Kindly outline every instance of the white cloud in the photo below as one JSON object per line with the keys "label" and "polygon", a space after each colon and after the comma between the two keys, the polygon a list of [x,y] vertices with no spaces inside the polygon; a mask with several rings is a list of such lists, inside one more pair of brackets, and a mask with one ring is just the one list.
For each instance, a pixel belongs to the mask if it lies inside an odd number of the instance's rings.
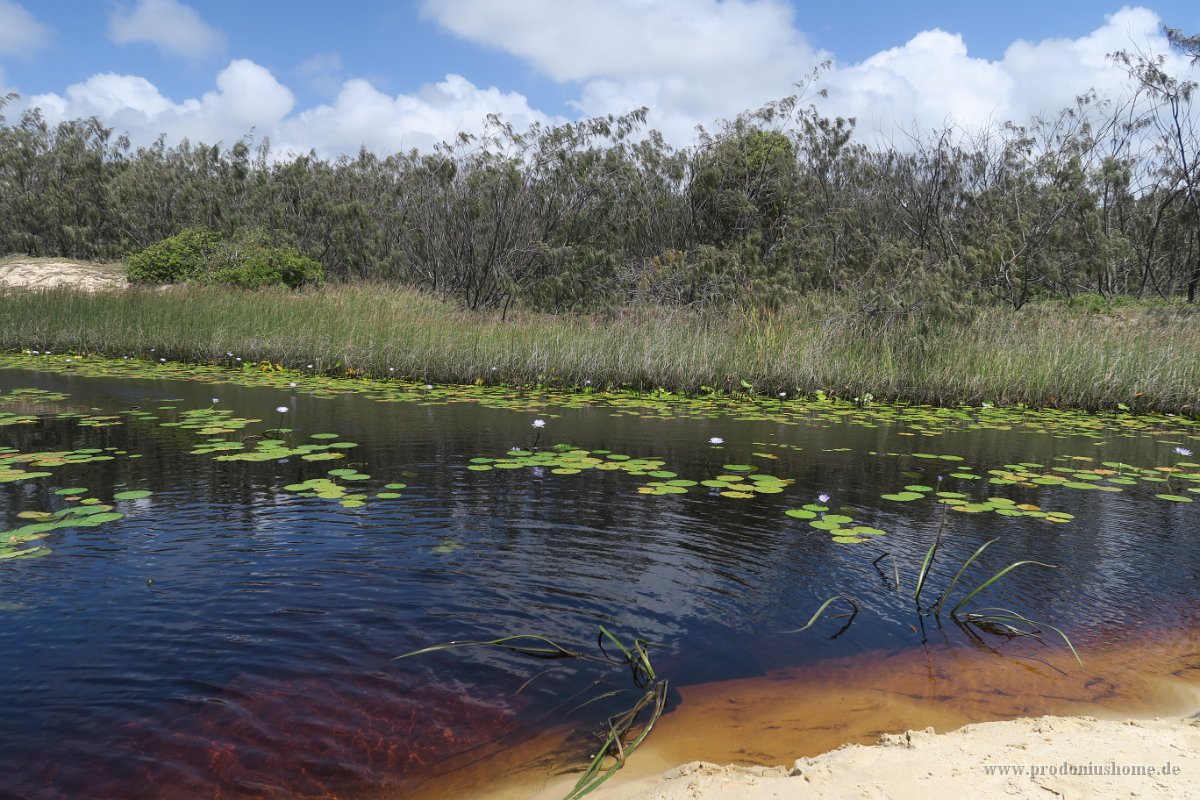
{"label": "white cloud", "polygon": [[[901,46],[878,53],[859,64],[836,68],[829,77],[830,99],[828,108],[835,113],[858,117],[861,129],[889,136],[898,127],[935,127],[952,123],[966,128],[1010,120],[1023,123],[1034,115],[1054,115],[1090,89],[1112,98],[1129,92],[1130,84],[1126,72],[1106,56],[1120,49],[1167,53],[1169,47],[1160,30],[1161,21],[1154,12],[1141,8],[1126,8],[1106,17],[1104,24],[1089,34],[1075,39],[1049,39],[1036,42],[1018,41],[1008,47],[1002,59],[994,61],[971,56],[961,36],[940,31],[925,31]],[[1178,56],[1168,56],[1168,69],[1182,75],[1187,63]]]}
{"label": "white cloud", "polygon": [[100,74],[68,87],[65,92],[36,95],[21,102],[21,107],[39,106],[50,123],[95,115],[117,131],[128,132],[135,143],[147,144],[165,132],[172,143],[186,137],[192,140],[229,145],[253,129],[257,138],[270,137],[275,154],[315,150],[326,156],[357,152],[362,146],[384,155],[413,148],[428,149],[439,142],[454,139],[459,132],[477,131],[486,115],[495,113],[522,129],[532,123],[557,121],[532,108],[524,96],[491,88],[480,88],[458,75],[448,75],[444,80],[413,93],[389,96],[360,78],[344,82],[333,104],[316,106],[293,114],[295,99],[292,92],[263,67],[248,60],[234,60],[217,75],[215,89],[195,98],[175,102],[164,96],[152,82],[134,75]]}
{"label": "white cloud", "polygon": [[134,8],[118,7],[110,14],[108,36],[114,43],[123,44],[138,42],[153,44],[162,52],[190,59],[197,59],[220,52],[224,46],[224,36],[204,21],[194,9],[175,0],[140,0]]}
{"label": "white cloud", "polygon": [[424,87],[416,93],[393,96],[381,92],[364,79],[345,81],[332,105],[321,105],[304,111],[286,120],[273,140],[280,149],[303,153],[314,147],[321,153],[353,153],[363,146],[382,155],[415,148],[427,150],[437,143],[454,139],[461,132],[477,131],[488,114],[497,113],[520,130],[535,122],[550,122],[547,115],[532,108],[523,94],[502,92],[494,87],[482,89],[461,76],[448,74],[443,81]]}
{"label": "white cloud", "polygon": [[[650,122],[678,146],[692,143],[695,124],[711,124],[790,93],[822,56],[807,44],[787,6],[776,0],[580,0],[566,5],[537,0],[494,5],[484,0],[426,0],[425,10],[444,24],[484,44],[508,50],[579,90],[570,104],[581,115],[621,113],[643,105],[652,107]],[[455,73],[410,93],[390,94],[364,78],[341,80],[342,60],[333,52],[311,58],[290,73],[298,80],[321,79],[331,101],[297,111],[293,92],[266,68],[248,60],[234,60],[215,77],[215,87],[199,97],[174,102],[145,77],[101,73],[62,91],[24,99],[8,115],[30,105],[42,106],[50,122],[94,115],[143,144],[160,135],[229,144],[253,129],[259,137],[270,136],[276,152],[316,150],[326,156],[357,152],[361,146],[383,154],[430,146],[480,128],[486,114],[497,113],[516,126],[563,121],[534,108],[523,94],[479,85]],[[1128,76],[1105,55],[1122,47],[1167,52],[1156,14],[1141,8],[1126,8],[1106,18],[1096,30],[1078,38],[1013,43],[998,61],[974,57],[960,34],[930,30],[855,64],[835,65],[823,80],[831,94],[822,103],[824,113],[858,117],[862,136],[892,136],[897,128],[936,127],[949,123],[970,126],[1056,112],[1089,88],[1116,94],[1127,88]],[[1168,68],[1184,73],[1186,60],[1171,55]]]}
{"label": "white cloud", "polygon": [[[566,4],[551,0],[515,0],[501,4],[485,0],[424,0],[423,12],[457,35],[525,59],[559,82],[580,85],[573,106],[585,115],[619,113],[644,105],[651,107],[650,122],[678,145],[691,143],[693,126],[728,117],[790,94],[826,54],[813,50],[799,29],[790,5],[777,0],[582,0]],[[936,127],[952,123],[967,127],[1008,120],[1025,121],[1031,114],[1054,114],[1090,88],[1115,95],[1127,88],[1127,75],[1105,57],[1115,50],[1139,47],[1163,54],[1168,48],[1154,11],[1127,7],[1107,17],[1099,28],[1080,38],[1013,43],[1000,61],[972,56],[961,35],[934,29],[856,64],[836,64],[822,81],[831,97],[820,105],[826,113],[858,117],[862,133],[892,136],[897,128]],[[1175,57],[1172,68],[1183,70],[1183,60]]]}
{"label": "white cloud", "polygon": [[94,75],[85,82],[69,86],[64,95],[50,93],[29,98],[28,105],[41,107],[50,123],[94,115],[120,131],[129,133],[135,142],[148,143],[164,132],[173,142],[185,137],[195,141],[231,143],[254,129],[259,136],[271,134],[292,110],[295,100],[291,91],[277,81],[267,69],[247,60],[234,60],[216,76],[216,90],[207,92],[201,97],[176,103],[163,96],[153,84],[141,77],[111,74]]}
{"label": "white cloud", "polygon": [[645,105],[651,107],[650,122],[677,143],[690,143],[696,123],[707,124],[787,95],[825,56],[812,48],[794,23],[792,6],[778,0],[576,0],[570,3],[542,0],[495,3],[490,0],[425,0],[422,11],[446,28],[467,39],[507,51],[530,62],[556,80],[583,84],[573,106],[584,115],[618,114]]}
{"label": "white cloud", "polygon": [[27,57],[49,44],[51,37],[51,29],[37,20],[26,8],[12,0],[0,0],[0,56],[10,56]]}
{"label": "white cloud", "polygon": [[794,25],[790,5],[773,0],[584,0],[563,3],[558,0],[518,0],[502,3],[485,0],[424,0],[423,12],[464,38],[498,47],[528,60],[559,81],[581,81],[599,76],[634,77],[650,74],[716,75],[733,66],[752,67],[778,55],[811,55]]}

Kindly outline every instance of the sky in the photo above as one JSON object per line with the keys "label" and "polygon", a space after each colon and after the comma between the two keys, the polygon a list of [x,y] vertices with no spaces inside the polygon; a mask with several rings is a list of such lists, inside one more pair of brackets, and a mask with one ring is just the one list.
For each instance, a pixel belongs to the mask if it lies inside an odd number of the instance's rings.
{"label": "sky", "polygon": [[0,94],[19,93],[2,111],[10,123],[34,106],[51,122],[93,116],[142,145],[165,133],[172,144],[183,138],[228,146],[246,135],[269,138],[276,153],[355,154],[362,147],[384,155],[432,145],[478,129],[488,113],[497,113],[519,128],[650,108],[649,123],[677,147],[695,143],[697,124],[713,129],[722,120],[792,93],[823,61],[832,64],[820,79],[828,97],[816,99],[825,114],[856,117],[860,133],[894,138],[903,131],[956,125],[967,128],[1057,112],[1090,88],[1114,98],[1128,92],[1128,78],[1106,55],[1120,49],[1167,55],[1167,70],[1184,78],[1200,79],[1200,68],[1168,50],[1161,25],[1200,33],[1200,4],[1192,0],[1153,0],[1142,6],[1093,0],[923,1],[682,0],[355,0],[341,3],[287,0],[0,0]]}

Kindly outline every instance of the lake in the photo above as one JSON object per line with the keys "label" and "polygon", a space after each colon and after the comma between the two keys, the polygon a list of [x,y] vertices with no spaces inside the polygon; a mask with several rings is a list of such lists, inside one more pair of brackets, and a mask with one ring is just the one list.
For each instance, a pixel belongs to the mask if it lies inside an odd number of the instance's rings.
{"label": "lake", "polygon": [[[863,739],[890,726],[1076,710],[1169,708],[1200,672],[1194,634],[1200,582],[1199,427],[1191,418],[984,408],[934,408],[810,399],[653,396],[335,380],[263,370],[40,356],[0,358],[0,510],[10,543],[0,534],[0,667],[7,711],[0,720],[0,797],[356,797],[477,795],[494,780],[581,772],[605,720],[641,696],[626,666],[601,660],[600,625],[626,645],[643,638],[656,676],[670,680],[665,712],[647,742],[676,756],[752,761]],[[395,658],[428,645],[522,634],[541,635],[595,659],[540,659],[485,646]],[[737,695],[749,720],[740,745],[696,733],[694,722]],[[1016,567],[962,607],[1018,612],[972,626],[949,616],[953,604],[1019,559],[1043,562]],[[815,722],[767,731],[788,702],[802,703]],[[941,540],[917,611],[913,590],[926,552]],[[929,611],[966,560],[993,539],[954,586],[939,617]],[[851,596],[835,603],[809,629],[798,633],[827,598]],[[880,691],[899,701],[871,704]]]}

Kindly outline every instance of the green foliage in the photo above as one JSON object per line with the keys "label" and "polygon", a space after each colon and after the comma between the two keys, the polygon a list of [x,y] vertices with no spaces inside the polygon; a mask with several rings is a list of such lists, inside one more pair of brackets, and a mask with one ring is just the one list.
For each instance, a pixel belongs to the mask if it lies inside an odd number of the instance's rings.
{"label": "green foliage", "polygon": [[292,246],[274,244],[270,236],[260,229],[241,232],[231,240],[225,241],[214,231],[199,228],[188,229],[131,255],[127,260],[127,275],[132,283],[171,283],[189,281],[212,284],[223,284],[245,289],[258,289],[279,284],[293,289],[306,285],[319,285],[324,277],[320,264],[302,255]]}
{"label": "green foliage", "polygon": [[[1195,168],[1194,82],[1168,75],[1163,59],[1116,53],[1139,92],[1125,103],[1107,103],[1090,92],[1057,115],[975,129],[911,130],[897,147],[856,141],[854,120],[826,117],[799,97],[787,97],[701,132],[695,147],[676,151],[645,125],[648,110],[520,130],[492,116],[479,134],[464,134],[428,153],[277,158],[247,137],[225,148],[185,142],[136,147],[92,118],[51,125],[35,110],[10,123],[0,115],[0,252],[110,260],[132,253],[130,276],[137,282],[220,281],[243,287],[308,284],[320,280],[319,269],[338,282],[384,281],[416,289],[467,308],[611,313],[649,303],[667,307],[780,310],[796,306],[805,294],[845,298],[849,313],[878,325],[903,317],[956,318],[990,304],[1013,308],[1079,296],[1200,299],[1200,175]],[[238,243],[259,228],[273,233],[261,251]],[[1193,56],[1196,38],[1174,31],[1171,42]]]}
{"label": "green foliage", "polygon": [[260,230],[241,233],[232,241],[222,243],[215,252],[210,266],[196,276],[198,282],[229,285],[244,289],[260,289],[267,286],[283,285],[293,289],[308,285],[319,285],[323,280],[324,274],[320,264],[300,254],[293,246],[272,244],[269,236]]}
{"label": "green foliage", "polygon": [[171,283],[189,280],[196,277],[206,269],[221,243],[220,236],[213,231],[202,228],[189,228],[129,256],[126,261],[127,276],[131,283]]}

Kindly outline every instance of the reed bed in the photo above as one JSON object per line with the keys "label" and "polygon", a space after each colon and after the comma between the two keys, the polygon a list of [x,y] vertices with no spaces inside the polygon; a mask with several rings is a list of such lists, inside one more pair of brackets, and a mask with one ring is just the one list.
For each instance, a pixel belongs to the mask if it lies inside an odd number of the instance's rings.
{"label": "reed bed", "polygon": [[987,402],[1106,409],[1123,404],[1135,410],[1194,412],[1200,405],[1200,316],[1187,307],[1125,306],[1103,313],[1072,310],[1062,304],[980,308],[967,318],[905,317],[882,320],[864,318],[837,297],[812,296],[801,306],[781,313],[696,311],[656,307],[625,310],[610,316],[472,313],[417,292],[377,285],[342,285],[301,292],[194,286],[87,293],[66,290],[0,293],[0,348],[83,352],[116,356],[154,356],[190,362],[222,362],[233,356],[329,374],[408,378],[436,383],[534,385],[680,391],[711,391],[806,394],[820,390],[832,395],[943,404]]}

